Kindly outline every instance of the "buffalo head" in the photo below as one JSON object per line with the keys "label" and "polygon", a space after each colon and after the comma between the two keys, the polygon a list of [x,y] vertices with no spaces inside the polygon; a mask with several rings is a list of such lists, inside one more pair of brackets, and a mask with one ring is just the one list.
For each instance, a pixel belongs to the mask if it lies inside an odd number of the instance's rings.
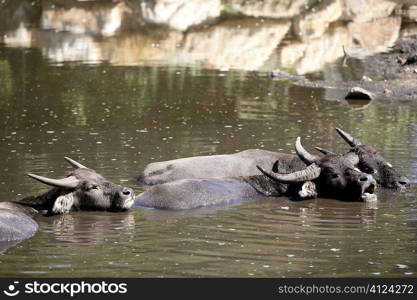
{"label": "buffalo head", "polygon": [[364,200],[370,194],[374,194],[376,187],[375,179],[370,175],[362,172],[355,166],[359,161],[359,157],[354,153],[349,153],[345,155],[326,154],[322,157],[313,156],[302,147],[299,136],[296,141],[296,150],[297,154],[307,165],[306,169],[286,174],[280,174],[267,172],[258,166],[258,169],[265,175],[271,179],[278,182],[288,184],[296,184],[311,181],[316,185],[318,196],[323,197],[347,200]]}
{"label": "buffalo head", "polygon": [[69,158],[64,157],[70,164],[76,168],[66,178],[60,179],[53,179],[28,173],[30,177],[55,188],[43,195],[36,197],[26,198],[17,202],[29,205],[31,201],[34,207],[40,209],[46,209],[49,213],[56,214],[68,213],[71,210],[104,210],[117,212],[127,210],[133,205],[134,199],[134,193],[132,189],[114,184],[106,179],[101,175],[77,162]]}
{"label": "buffalo head", "polygon": [[[354,138],[349,134],[339,128],[335,128],[338,133],[352,148],[349,152],[356,154],[359,158],[358,168],[362,171],[373,176],[379,185],[386,188],[401,188],[407,186],[409,183],[409,179],[402,175],[388,162],[371,146],[362,145],[360,141]],[[319,151],[321,150],[317,148]]]}

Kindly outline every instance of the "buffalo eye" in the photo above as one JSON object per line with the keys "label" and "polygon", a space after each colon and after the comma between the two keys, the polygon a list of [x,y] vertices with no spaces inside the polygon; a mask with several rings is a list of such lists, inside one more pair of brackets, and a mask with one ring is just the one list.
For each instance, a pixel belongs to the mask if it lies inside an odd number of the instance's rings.
{"label": "buffalo eye", "polygon": [[92,185],[87,186],[87,190],[89,191],[93,190],[97,190],[100,189],[100,186],[96,184],[92,184]]}
{"label": "buffalo eye", "polygon": [[362,171],[369,174],[373,174],[377,172],[374,171],[376,170],[372,168],[367,166],[363,166],[362,169]]}
{"label": "buffalo eye", "polygon": [[339,175],[335,173],[331,175],[331,179],[332,177],[334,179],[339,177]]}

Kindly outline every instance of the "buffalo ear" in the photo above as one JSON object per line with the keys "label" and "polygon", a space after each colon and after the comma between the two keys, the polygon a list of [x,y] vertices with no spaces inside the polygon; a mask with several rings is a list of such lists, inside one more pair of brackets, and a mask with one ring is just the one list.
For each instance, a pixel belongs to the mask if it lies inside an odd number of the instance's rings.
{"label": "buffalo ear", "polygon": [[61,195],[56,199],[53,205],[52,210],[52,214],[64,214],[69,212],[73,206],[74,204],[74,193],[66,193],[68,194]]}
{"label": "buffalo ear", "polygon": [[272,171],[275,173],[279,173],[279,162],[278,160],[273,164],[272,169]]}

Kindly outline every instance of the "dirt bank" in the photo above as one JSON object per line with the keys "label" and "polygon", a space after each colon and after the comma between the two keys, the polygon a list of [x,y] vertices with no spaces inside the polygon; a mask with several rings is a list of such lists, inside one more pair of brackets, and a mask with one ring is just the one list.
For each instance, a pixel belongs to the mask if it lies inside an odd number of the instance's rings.
{"label": "dirt bank", "polygon": [[[382,53],[369,56],[361,60],[361,70],[363,75],[360,80],[349,80],[341,81],[321,80],[313,81],[301,76],[294,76],[276,71],[272,72],[272,77],[276,79],[290,79],[294,80],[295,84],[310,87],[339,89],[347,95],[350,89],[357,87],[367,90],[373,98],[378,99],[405,100],[412,100],[417,99],[417,35],[399,39],[395,45],[389,53]],[[340,64],[345,64],[348,69],[351,61],[357,59],[347,55]]]}

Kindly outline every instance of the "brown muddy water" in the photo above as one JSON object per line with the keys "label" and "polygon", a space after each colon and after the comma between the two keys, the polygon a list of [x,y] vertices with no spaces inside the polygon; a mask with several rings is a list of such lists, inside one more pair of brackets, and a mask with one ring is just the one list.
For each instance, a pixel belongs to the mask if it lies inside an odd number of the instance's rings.
{"label": "brown muddy water", "polygon": [[[182,67],[159,64],[125,67],[102,64],[65,63],[57,65],[44,58],[39,50],[0,47],[0,156],[2,160],[0,176],[0,200],[12,200],[44,191],[46,187],[24,175],[28,172],[54,177],[64,176],[70,169],[62,157],[67,155],[95,169],[114,182],[130,186],[139,194],[142,189],[135,184],[134,177],[150,162],[197,155],[228,153],[253,148],[292,152],[295,138],[300,135],[309,149],[317,145],[343,152],[348,148],[332,128],[338,126],[380,150],[384,157],[410,178],[413,184],[406,192],[379,191],[377,209],[368,207],[363,203],[349,203],[328,199],[293,202],[285,198],[261,198],[231,205],[183,211],[166,211],[138,208],[125,213],[87,212],[74,212],[64,216],[35,217],[41,228],[35,236],[0,254],[0,277],[20,277],[43,276],[47,277],[90,276],[132,277],[257,276],[261,277],[358,276],[415,276],[417,269],[416,247],[417,213],[416,188],[417,122],[417,103],[376,101],[361,109],[339,100],[329,91],[296,87],[287,82],[271,80],[266,73],[256,72],[210,70],[195,66]],[[336,76],[345,76],[337,67],[330,65]],[[321,77],[323,73],[315,73],[311,76]]]}
{"label": "brown muddy water", "polygon": [[376,206],[325,199],[293,202],[285,198],[260,198],[234,204],[183,211],[171,211],[136,208],[124,213],[75,212],[62,216],[36,216],[40,229],[34,236],[0,253],[0,277],[361,277],[414,277],[417,273],[417,159],[417,102],[376,100],[368,104],[345,102],[341,93],[331,89],[315,89],[296,86],[287,81],[272,80],[267,72],[279,68],[313,79],[341,81],[362,79],[364,68],[357,57],[342,62],[344,46],[351,56],[357,47],[369,54],[388,49],[398,37],[411,35],[417,32],[413,7],[408,10],[408,1],[397,1],[388,5],[373,1],[362,1],[361,7],[349,6],[351,1],[294,1],[290,7],[277,7],[274,14],[261,15],[269,11],[245,1],[200,1],[199,14],[193,14],[194,6],[181,5],[182,1],[171,1],[179,5],[178,14],[163,20],[154,17],[165,15],[163,6],[151,5],[149,14],[136,4],[148,1],[7,1],[0,2],[0,201],[13,200],[45,191],[47,187],[27,177],[26,172],[52,177],[62,177],[71,169],[62,157],[69,156],[92,168],[114,182],[132,187],[138,195],[142,190],[133,180],[148,163],[189,156],[231,153],[252,148],[291,152],[296,137],[300,135],[307,150],[319,145],[343,153],[349,148],[336,134],[334,127],[340,127],[366,144],[375,146],[388,161],[411,180],[412,186],[403,192],[379,190]]}

